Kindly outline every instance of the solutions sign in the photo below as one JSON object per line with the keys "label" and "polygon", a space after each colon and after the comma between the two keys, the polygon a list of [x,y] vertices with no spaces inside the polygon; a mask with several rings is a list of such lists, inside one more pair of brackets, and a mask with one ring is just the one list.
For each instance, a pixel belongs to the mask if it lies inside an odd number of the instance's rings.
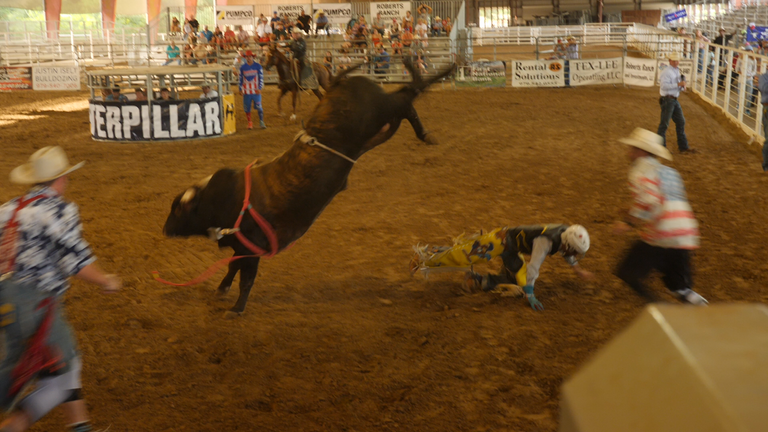
{"label": "solutions sign", "polygon": [[174,140],[222,136],[222,128],[219,98],[211,99],[171,101],[161,101],[153,102],[151,107],[145,102],[124,102],[90,101],[89,114],[92,137],[97,140],[131,141]]}
{"label": "solutions sign", "polygon": [[512,72],[512,87],[565,87],[564,63],[563,60],[544,61],[533,60],[527,61],[513,61]]}
{"label": "solutions sign", "polygon": [[570,71],[569,72],[570,86],[577,86],[601,84],[620,84],[623,82],[622,75],[622,58],[614,58],[610,59],[574,60],[569,60]]}

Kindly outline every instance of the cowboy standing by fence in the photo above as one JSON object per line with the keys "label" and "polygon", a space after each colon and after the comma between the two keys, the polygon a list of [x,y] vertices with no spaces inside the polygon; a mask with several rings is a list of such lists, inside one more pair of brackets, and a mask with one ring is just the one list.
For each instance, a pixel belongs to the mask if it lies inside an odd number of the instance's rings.
{"label": "cowboy standing by fence", "polygon": [[12,170],[10,178],[13,183],[33,185],[26,194],[0,207],[0,297],[1,326],[6,340],[6,357],[0,365],[0,399],[5,410],[11,407],[15,398],[23,393],[23,386],[37,377],[35,389],[15,406],[15,412],[0,425],[0,432],[24,431],[60,404],[72,432],[91,432],[86,406],[80,394],[81,358],[77,350],[73,332],[64,315],[61,300],[69,285],[68,278],[72,276],[101,286],[107,292],[115,292],[122,286],[117,276],[104,274],[94,262],[95,258],[83,236],[77,205],[63,200],[69,173],[81,167],[83,163],[71,166],[61,147],[45,147],[32,154],[28,163]]}
{"label": "cowboy standing by fence", "polygon": [[252,105],[255,106],[259,116],[261,129],[266,129],[261,101],[261,91],[264,85],[262,65],[254,61],[254,55],[252,51],[248,50],[245,54],[246,62],[240,66],[239,81],[239,85],[240,91],[243,96],[243,102],[244,110],[248,123],[248,129],[253,129],[253,124],[251,114]]}
{"label": "cowboy standing by fence", "polygon": [[659,101],[661,109],[661,120],[657,132],[662,138],[662,146],[666,147],[665,136],[671,119],[675,122],[678,145],[680,153],[695,153],[695,151],[689,147],[687,138],[685,132],[685,120],[681,106],[678,100],[681,91],[686,89],[687,83],[684,76],[682,76],[678,68],[680,57],[678,53],[674,52],[668,56],[669,66],[662,71],[660,75],[660,97]]}
{"label": "cowboy standing by fence", "polygon": [[619,140],[630,147],[628,155],[633,164],[628,177],[634,202],[624,214],[624,219],[615,224],[614,233],[621,234],[631,231],[633,227],[640,231],[641,239],[635,242],[618,268],[617,275],[639,294],[649,300],[653,300],[642,282],[652,270],[662,272],[664,284],[681,301],[696,305],[706,305],[707,301],[692,289],[691,252],[699,247],[699,234],[698,225],[688,201],[683,181],[677,171],[660,163],[656,156],[672,161],[672,156],[664,146],[660,136],[642,128],[636,128],[629,137]]}

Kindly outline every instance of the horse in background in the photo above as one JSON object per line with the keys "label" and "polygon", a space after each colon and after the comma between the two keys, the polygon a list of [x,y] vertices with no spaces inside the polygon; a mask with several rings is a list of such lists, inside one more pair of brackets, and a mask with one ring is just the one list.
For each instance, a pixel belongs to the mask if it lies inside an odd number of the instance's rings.
{"label": "horse in background", "polygon": [[[293,122],[296,118],[296,106],[297,98],[300,87],[292,71],[293,62],[289,59],[279,50],[275,44],[271,44],[269,48],[265,70],[269,70],[274,66],[278,73],[279,79],[278,86],[280,93],[277,103],[278,107],[279,115],[283,116],[281,101],[284,95],[290,91],[292,94],[292,106],[293,110],[290,119]],[[311,65],[320,86],[327,92],[330,88],[333,76],[330,70],[321,63],[312,62]],[[312,92],[321,100],[323,96],[319,89],[312,89]]]}

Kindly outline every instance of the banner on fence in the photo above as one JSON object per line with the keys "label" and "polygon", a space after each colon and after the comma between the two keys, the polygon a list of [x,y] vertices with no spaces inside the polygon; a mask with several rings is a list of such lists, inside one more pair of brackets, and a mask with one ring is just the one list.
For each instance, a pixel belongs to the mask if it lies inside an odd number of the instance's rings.
{"label": "banner on fence", "polygon": [[216,6],[216,25],[254,25],[254,7],[252,6]]}
{"label": "banner on fence", "polygon": [[33,90],[33,85],[32,78],[33,76],[31,67],[0,67],[0,91],[23,90]]}
{"label": "banner on fence", "polygon": [[81,88],[79,67],[75,66],[66,67],[52,66],[37,66],[33,68],[33,90],[72,90],[77,91]]}
{"label": "banner on fence", "polygon": [[392,19],[397,18],[399,22],[406,16],[406,12],[411,10],[411,2],[404,2],[391,1],[387,2],[374,2],[370,3],[371,9],[371,21],[380,13],[383,19],[387,18]]}
{"label": "banner on fence", "polygon": [[561,87],[565,86],[564,64],[563,60],[544,61],[542,60],[529,60],[525,61],[513,61],[512,82],[512,87]]}
{"label": "banner on fence", "polygon": [[687,13],[685,9],[682,9],[675,12],[668,14],[664,16],[666,22],[668,23],[682,18],[687,17]]}
{"label": "banner on fence", "polygon": [[278,12],[278,16],[282,17],[284,14],[293,20],[296,20],[300,14],[301,10],[305,10],[305,14],[309,14],[312,9],[311,8],[310,4],[281,4],[279,5],[273,5],[272,10]]}
{"label": "banner on fence", "polygon": [[768,27],[747,27],[747,36],[746,40],[749,42],[755,42],[764,40],[768,40]]}
{"label": "banner on fence", "polygon": [[622,71],[622,57],[617,58],[584,60],[569,60],[569,72],[570,86],[577,86],[603,84],[619,84],[623,82]]}
{"label": "banner on fence", "polygon": [[491,62],[471,62],[466,66],[460,68],[455,82],[457,87],[506,87],[506,63],[501,61],[493,61]]}
{"label": "banner on fence", "polygon": [[229,135],[233,134],[236,130],[235,109],[235,98],[234,94],[230,94],[223,96],[222,100],[224,124],[223,129],[223,135]]}
{"label": "banner on fence", "polygon": [[[152,111],[146,102],[110,102],[91,100],[89,107],[89,114],[92,138],[99,140],[130,141],[163,140],[176,140],[219,136],[223,133],[219,105],[219,98],[207,99],[152,102]],[[234,117],[234,103],[231,116]]]}
{"label": "banner on fence", "polygon": [[655,85],[656,79],[656,72],[657,68],[656,61],[651,59],[632,58],[624,57],[624,84],[630,85],[650,87]]}
{"label": "banner on fence", "polygon": [[[692,60],[680,60],[678,67],[680,72],[689,82],[692,80],[693,62]],[[661,72],[669,66],[668,61],[664,60],[660,60],[658,63],[656,81],[657,79],[657,83],[660,83],[660,78]]]}
{"label": "banner on fence", "polygon": [[313,16],[316,21],[319,9],[323,11],[330,25],[344,24],[345,25],[352,19],[352,3],[325,3],[323,4],[315,4],[314,12]]}

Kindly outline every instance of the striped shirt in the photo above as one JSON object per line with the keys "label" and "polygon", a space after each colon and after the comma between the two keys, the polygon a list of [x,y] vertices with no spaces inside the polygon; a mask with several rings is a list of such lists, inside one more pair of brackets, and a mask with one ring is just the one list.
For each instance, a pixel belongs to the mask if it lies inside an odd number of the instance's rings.
{"label": "striped shirt", "polygon": [[[82,228],[77,205],[65,201],[50,187],[34,187],[23,198],[27,199],[42,194],[43,198],[33,202],[18,212],[17,219],[18,227],[16,245],[15,280],[29,280],[41,291],[62,294],[69,286],[68,278],[78,273],[86,266],[95,261],[89,245],[82,237]],[[0,206],[0,236],[18,205],[18,198]]]}
{"label": "striped shirt", "polygon": [[656,158],[648,156],[636,159],[629,173],[629,186],[635,200],[629,214],[645,222],[641,229],[641,239],[651,245],[665,248],[680,249],[695,249],[699,247],[699,234],[698,225],[688,201],[684,185],[682,179],[677,171],[660,163]]}
{"label": "striped shirt", "polygon": [[245,61],[240,67],[240,87],[243,94],[255,94],[263,88],[264,83],[262,66],[256,62],[250,65]]}

